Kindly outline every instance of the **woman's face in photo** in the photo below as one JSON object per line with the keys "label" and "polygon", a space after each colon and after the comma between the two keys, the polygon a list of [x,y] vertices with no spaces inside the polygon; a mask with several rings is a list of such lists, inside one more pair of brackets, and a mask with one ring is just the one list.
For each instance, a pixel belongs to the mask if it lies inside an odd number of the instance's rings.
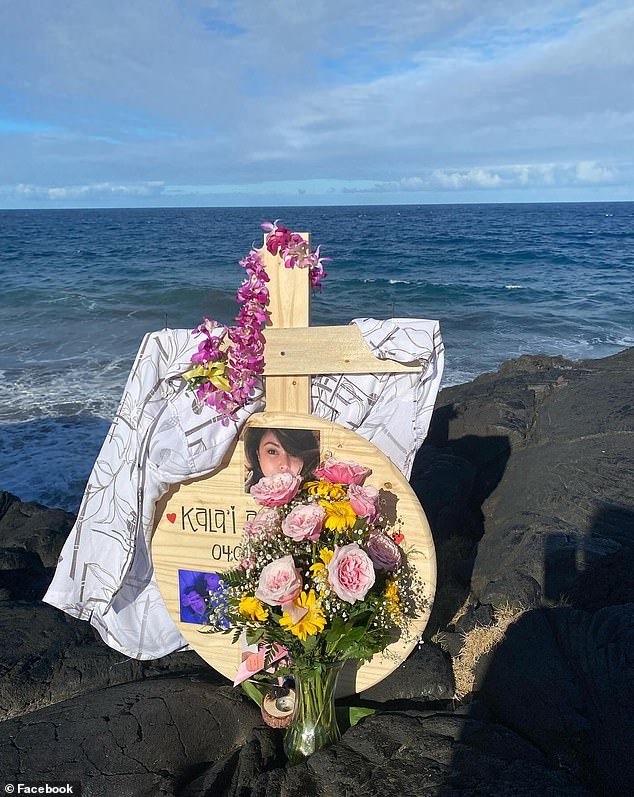
{"label": "woman's face in photo", "polygon": [[280,442],[274,431],[267,430],[261,439],[258,448],[258,457],[261,470],[264,476],[271,476],[283,473],[290,473],[294,475],[300,474],[304,463],[302,458],[288,454]]}
{"label": "woman's face in photo", "polygon": [[204,613],[206,607],[204,598],[200,594],[195,591],[193,591],[188,594],[189,605],[193,611],[200,614]]}

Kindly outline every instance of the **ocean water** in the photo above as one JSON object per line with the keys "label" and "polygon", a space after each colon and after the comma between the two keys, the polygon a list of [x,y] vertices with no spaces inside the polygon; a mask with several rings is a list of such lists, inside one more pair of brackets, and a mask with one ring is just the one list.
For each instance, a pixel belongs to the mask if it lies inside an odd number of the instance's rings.
{"label": "ocean water", "polygon": [[115,411],[135,353],[144,333],[164,327],[193,328],[205,314],[229,323],[236,313],[235,292],[244,274],[238,264],[253,242],[261,244],[260,222],[277,218],[293,229],[310,230],[322,253],[332,258],[323,292],[313,297],[312,324],[345,324],[358,315],[382,318],[407,316],[439,319],[446,348],[445,386],[464,382],[524,353],[562,354],[573,359],[604,357],[634,344],[634,203],[588,203],[584,204],[415,206],[223,209],[141,209],[0,211],[0,487],[23,498],[75,511],[94,460]]}

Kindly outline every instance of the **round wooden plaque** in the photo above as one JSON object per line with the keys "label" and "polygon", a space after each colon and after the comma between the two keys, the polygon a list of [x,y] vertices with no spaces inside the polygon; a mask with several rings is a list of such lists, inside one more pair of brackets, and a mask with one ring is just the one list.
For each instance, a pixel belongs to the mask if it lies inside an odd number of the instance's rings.
{"label": "round wooden plaque", "polygon": [[336,424],[311,415],[272,412],[252,415],[220,467],[213,475],[184,482],[172,488],[157,506],[152,553],[157,582],[171,617],[190,646],[216,670],[233,681],[241,660],[240,644],[231,644],[232,634],[207,632],[201,621],[199,598],[193,584],[209,575],[233,568],[238,564],[243,524],[260,509],[245,488],[250,466],[245,452],[244,437],[254,428],[311,430],[318,441],[321,460],[331,455],[339,459],[355,461],[373,470],[364,482],[381,490],[382,512],[400,521],[409,560],[423,586],[421,615],[413,622],[408,640],[400,640],[359,668],[352,663],[342,671],[339,681],[338,696],[348,696],[369,688],[390,674],[410,653],[428,621],[436,585],[436,565],[434,545],[428,522],[419,502],[404,476],[375,446],[356,433]]}

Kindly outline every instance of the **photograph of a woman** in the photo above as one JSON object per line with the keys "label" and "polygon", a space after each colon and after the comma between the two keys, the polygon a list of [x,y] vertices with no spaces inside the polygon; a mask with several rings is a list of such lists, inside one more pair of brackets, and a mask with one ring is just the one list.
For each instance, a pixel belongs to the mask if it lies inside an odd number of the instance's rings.
{"label": "photograph of a woman", "polygon": [[319,432],[314,430],[300,429],[262,428],[253,427],[245,430],[244,437],[245,463],[246,469],[245,488],[246,492],[263,477],[289,472],[293,475],[308,476],[320,463]]}
{"label": "photograph of a woman", "polygon": [[179,569],[178,573],[180,597],[180,621],[184,622],[202,625],[206,623],[207,607],[205,598],[217,590],[221,579],[217,573],[211,573]]}

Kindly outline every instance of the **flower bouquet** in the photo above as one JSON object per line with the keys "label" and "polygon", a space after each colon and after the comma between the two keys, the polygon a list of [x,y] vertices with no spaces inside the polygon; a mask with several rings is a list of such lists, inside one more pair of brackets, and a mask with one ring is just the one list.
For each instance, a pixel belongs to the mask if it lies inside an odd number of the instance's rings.
{"label": "flower bouquet", "polygon": [[287,659],[289,665],[275,672],[293,676],[296,694],[293,717],[285,737],[285,753],[293,763],[340,738],[334,711],[334,696],[337,677],[343,663],[350,659],[359,663],[370,659],[407,632],[409,621],[417,616],[420,587],[402,546],[404,538],[398,523],[389,524],[382,510],[382,496],[377,488],[365,482],[371,471],[360,464],[329,457],[307,475],[285,472],[263,477],[250,487],[250,493],[262,509],[245,526],[241,560],[237,568],[223,572],[219,587],[210,593],[208,607],[209,624],[216,630],[234,634],[234,644],[241,638],[259,646],[260,667],[265,671],[276,661]]}

